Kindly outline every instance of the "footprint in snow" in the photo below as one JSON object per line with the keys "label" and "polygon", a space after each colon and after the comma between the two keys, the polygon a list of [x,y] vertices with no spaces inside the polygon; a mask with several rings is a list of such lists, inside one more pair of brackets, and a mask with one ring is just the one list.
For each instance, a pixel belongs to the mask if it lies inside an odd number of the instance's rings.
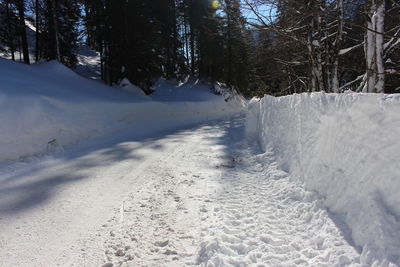
{"label": "footprint in snow", "polygon": [[163,241],[157,241],[153,244],[156,246],[159,247],[164,247],[168,245],[169,244],[169,240],[165,240]]}

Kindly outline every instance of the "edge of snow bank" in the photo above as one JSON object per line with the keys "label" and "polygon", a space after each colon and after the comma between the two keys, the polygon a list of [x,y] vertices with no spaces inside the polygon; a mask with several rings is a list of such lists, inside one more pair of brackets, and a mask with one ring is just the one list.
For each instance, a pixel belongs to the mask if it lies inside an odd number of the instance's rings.
{"label": "edge of snow bank", "polygon": [[253,99],[248,106],[247,125],[246,130],[249,138],[258,142],[263,150],[273,149],[282,169],[305,182],[308,189],[316,191],[324,197],[326,205],[331,211],[342,216],[350,230],[355,244],[363,248],[362,263],[385,266],[391,262],[400,265],[400,143],[399,139],[400,129],[400,95],[357,94],[348,92],[344,94],[306,93],[276,98],[271,96],[266,96],[260,100]]}

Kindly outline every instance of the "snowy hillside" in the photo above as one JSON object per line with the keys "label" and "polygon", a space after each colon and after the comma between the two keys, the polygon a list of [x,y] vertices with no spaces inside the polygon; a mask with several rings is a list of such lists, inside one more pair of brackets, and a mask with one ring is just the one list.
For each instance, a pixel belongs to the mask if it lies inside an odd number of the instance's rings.
{"label": "snowy hillside", "polygon": [[375,262],[376,266],[386,266],[389,262],[400,264],[400,258],[400,148],[399,136],[400,132],[400,95],[381,95],[346,93],[340,95],[319,93],[301,94],[277,98],[266,96],[260,100],[253,100],[249,105],[247,124],[247,135],[260,144],[264,151],[273,149],[278,162],[284,170],[289,172],[293,178],[304,181],[308,189],[318,192],[325,200],[326,205],[336,219],[337,223],[345,232],[349,232],[356,245],[362,248],[362,263],[370,265]]}
{"label": "snowy hillside", "polygon": [[[108,87],[99,82],[84,78],[57,62],[41,63],[29,66],[2,59],[0,59],[0,128],[0,161],[11,160],[20,157],[56,151],[85,140],[117,133],[121,130],[129,128],[135,135],[148,133],[158,129],[171,129],[179,126],[192,124],[201,121],[218,118],[240,111],[244,107],[245,103],[243,99],[237,95],[227,103],[223,97],[212,94],[208,86],[200,84],[187,84],[176,86],[165,84],[156,89],[161,92],[156,92],[153,99],[143,95],[128,90],[126,86],[132,86],[126,84],[122,87]],[[173,103],[164,101],[165,90],[169,92],[169,100],[176,98],[178,101]],[[190,99],[180,96],[184,94],[191,95]]]}

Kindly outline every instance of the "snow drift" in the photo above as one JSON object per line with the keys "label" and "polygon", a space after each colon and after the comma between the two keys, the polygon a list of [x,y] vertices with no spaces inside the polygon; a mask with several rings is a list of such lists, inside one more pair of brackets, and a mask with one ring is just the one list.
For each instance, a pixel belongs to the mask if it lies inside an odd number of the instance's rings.
{"label": "snow drift", "polygon": [[302,94],[277,98],[266,96],[260,100],[252,100],[248,108],[247,131],[248,136],[259,143],[263,150],[273,149],[282,168],[294,177],[303,180],[308,188],[317,192],[325,198],[326,206],[339,218],[338,223],[345,221],[346,225],[342,225],[344,233],[350,228],[352,238],[357,246],[362,250],[362,263],[384,266],[390,263],[400,264],[400,95],[357,94],[348,92],[340,95],[320,93]]}
{"label": "snow drift", "polygon": [[[170,99],[177,98],[177,102],[164,101],[155,94],[154,100],[143,95],[139,96],[137,90],[133,93],[119,87],[109,87],[97,81],[90,80],[78,75],[58,62],[41,63],[28,66],[0,58],[0,161],[11,160],[21,157],[49,152],[76,144],[83,139],[102,137],[118,132],[129,127],[133,132],[143,134],[157,130],[166,130],[207,120],[220,118],[241,111],[245,104],[244,99],[237,94],[228,103],[223,97],[214,95],[208,86],[201,84],[187,84],[165,88],[158,88],[167,91]],[[192,99],[178,96],[180,91],[185,91]]]}

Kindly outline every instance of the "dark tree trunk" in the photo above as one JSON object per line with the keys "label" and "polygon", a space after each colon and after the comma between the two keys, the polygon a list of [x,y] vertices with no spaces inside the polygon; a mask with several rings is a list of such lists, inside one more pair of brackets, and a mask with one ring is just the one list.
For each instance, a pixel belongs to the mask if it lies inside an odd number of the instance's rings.
{"label": "dark tree trunk", "polygon": [[8,28],[8,35],[9,47],[11,55],[13,61],[15,61],[15,57],[14,52],[15,54],[14,42],[12,34],[11,17],[9,6],[9,5],[8,1],[5,2],[6,12]]}
{"label": "dark tree trunk", "polygon": [[25,21],[24,6],[24,2],[23,0],[19,0],[18,2],[17,0],[17,5],[19,20],[19,29],[21,41],[22,48],[23,54],[23,59],[25,64],[30,64],[29,55],[28,45],[26,31]]}
{"label": "dark tree trunk", "polygon": [[186,56],[187,68],[190,69],[189,51],[188,31],[187,26],[188,28],[187,21],[187,16],[185,12],[184,15],[184,19],[183,17],[184,23],[183,28],[184,26],[184,36],[185,52]]}
{"label": "dark tree trunk", "polygon": [[39,36],[40,30],[40,21],[39,11],[40,9],[39,4],[39,0],[35,0],[35,10],[36,28],[36,38],[35,43],[36,41],[35,54],[35,60],[38,61],[39,61],[40,55],[40,40]]}
{"label": "dark tree trunk", "polygon": [[192,27],[191,25],[190,38],[190,42],[191,58],[191,75],[194,76],[195,74],[195,50],[194,32]]}
{"label": "dark tree trunk", "polygon": [[60,49],[59,40],[59,32],[57,16],[57,11],[56,4],[55,0],[53,0],[51,1],[52,7],[53,25],[54,29],[54,34],[55,48],[56,58],[60,63],[61,61]]}

